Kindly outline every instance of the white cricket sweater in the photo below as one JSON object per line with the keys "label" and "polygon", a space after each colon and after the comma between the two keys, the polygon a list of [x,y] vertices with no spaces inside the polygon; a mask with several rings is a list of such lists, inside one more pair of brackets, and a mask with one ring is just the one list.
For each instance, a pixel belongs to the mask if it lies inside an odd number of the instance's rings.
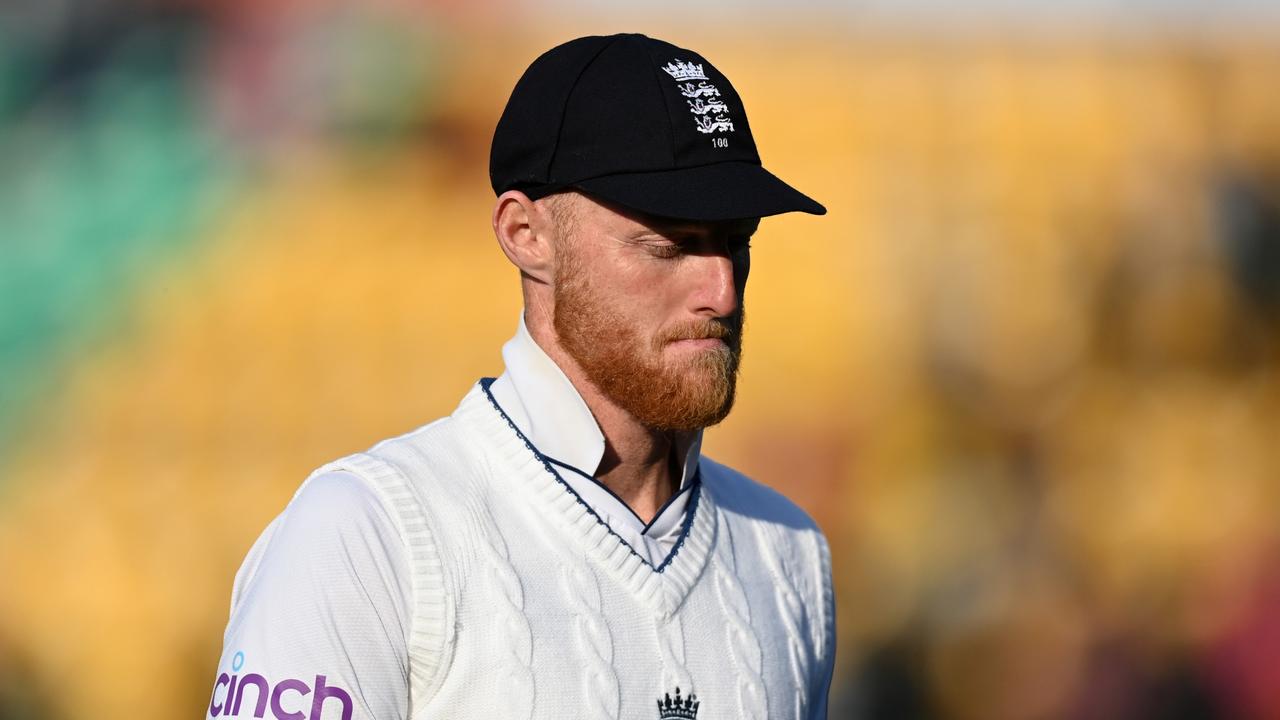
{"label": "white cricket sweater", "polygon": [[[823,718],[834,657],[834,612],[827,545],[810,518],[779,494],[703,457],[680,540],[665,563],[655,568],[612,532],[534,450],[496,404],[484,381],[472,389],[452,416],[320,469],[301,487],[293,505],[264,531],[236,577],[232,614],[207,717],[343,718],[690,718],[689,695],[697,694],[697,718]],[[682,712],[661,714],[662,702],[679,687]]]}

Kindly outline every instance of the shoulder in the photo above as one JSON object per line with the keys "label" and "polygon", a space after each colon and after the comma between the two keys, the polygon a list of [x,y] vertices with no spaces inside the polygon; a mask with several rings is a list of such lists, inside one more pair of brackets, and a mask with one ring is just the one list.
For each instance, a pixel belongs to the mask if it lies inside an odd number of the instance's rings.
{"label": "shoulder", "polygon": [[308,578],[354,572],[360,573],[371,567],[390,571],[390,575],[403,579],[404,573],[398,571],[407,559],[399,526],[383,497],[362,478],[352,473],[334,470],[313,475],[300,488],[282,512],[268,527],[251,550],[237,578],[234,596],[241,597],[252,587],[266,583],[284,588],[303,586]]}
{"label": "shoulder", "polygon": [[389,523],[392,517],[384,499],[370,483],[355,473],[339,470],[331,470],[313,475],[298,490],[281,516],[281,531],[287,527],[294,532],[303,534],[362,525],[384,525]]}
{"label": "shoulder", "polygon": [[[353,477],[359,486],[331,491],[336,512],[341,512],[342,493],[360,495],[349,500],[365,507],[376,500],[385,511],[388,522],[395,525],[410,554],[409,559],[415,573],[438,573],[444,556],[468,552],[468,519],[491,496],[489,485],[494,474],[494,440],[486,436],[473,418],[489,406],[481,383],[475,384],[455,412],[403,434],[382,440],[368,449],[338,459],[317,469],[298,492],[295,502],[301,500],[322,477],[335,474]],[[432,577],[429,584],[438,585],[447,578]]]}
{"label": "shoulder", "polygon": [[[259,538],[246,557],[235,579],[227,638],[259,635],[267,627],[278,637],[300,637],[312,640],[324,635],[325,617],[344,617],[346,622],[358,617],[404,618],[411,605],[411,587],[407,548],[397,523],[382,498],[358,476],[341,472],[330,472],[311,476]],[[393,640],[403,644],[403,636]]]}
{"label": "shoulder", "polygon": [[745,519],[750,522],[777,526],[781,530],[787,530],[802,534],[816,533],[820,536],[821,532],[815,521],[801,508],[778,491],[751,478],[736,470],[704,456],[700,462],[703,484],[722,512]]}

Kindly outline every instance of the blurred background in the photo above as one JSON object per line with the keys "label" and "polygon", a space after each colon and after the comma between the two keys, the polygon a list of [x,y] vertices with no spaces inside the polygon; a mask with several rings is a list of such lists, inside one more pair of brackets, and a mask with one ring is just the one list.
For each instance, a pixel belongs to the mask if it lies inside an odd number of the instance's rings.
{"label": "blurred background", "polygon": [[490,237],[487,143],[512,84],[537,53],[576,35],[637,30],[701,51],[729,75],[744,98],[766,166],[827,204],[829,216],[767,219],[755,244],[746,359],[736,413],[707,435],[705,450],[793,496],[821,522],[834,548],[840,635],[833,718],[990,720],[1280,717],[1280,7],[1260,1],[1103,0],[853,3],[813,0],[642,4],[436,0],[21,0],[0,4],[0,719],[200,718],[213,683],[234,572],[252,541],[313,467],[449,412],[477,377],[501,372],[499,349],[518,322],[518,281]]}

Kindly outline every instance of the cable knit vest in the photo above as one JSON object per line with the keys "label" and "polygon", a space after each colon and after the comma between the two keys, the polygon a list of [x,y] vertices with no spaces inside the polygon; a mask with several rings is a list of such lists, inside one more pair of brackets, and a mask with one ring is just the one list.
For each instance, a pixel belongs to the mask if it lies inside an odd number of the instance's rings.
{"label": "cable knit vest", "polygon": [[491,399],[484,380],[473,388],[452,416],[320,469],[351,471],[376,488],[394,513],[411,559],[414,608],[409,660],[411,717],[415,720],[482,718],[692,718],[702,719],[807,718],[825,712],[825,692],[835,640],[828,546],[810,518],[779,494],[705,458],[699,466],[702,480],[682,539],[668,562],[654,569],[608,529],[537,454]]}

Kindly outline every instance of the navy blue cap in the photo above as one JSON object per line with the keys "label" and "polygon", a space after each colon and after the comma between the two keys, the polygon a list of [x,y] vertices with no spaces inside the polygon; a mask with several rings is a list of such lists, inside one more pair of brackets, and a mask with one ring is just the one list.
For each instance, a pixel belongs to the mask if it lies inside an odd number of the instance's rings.
{"label": "navy blue cap", "polygon": [[566,189],[576,189],[635,210],[672,218],[712,221],[760,217],[794,211],[822,215],[826,208],[767,171],[762,166],[741,99],[727,78],[698,53],[638,34],[581,37],[551,49],[535,60],[517,83],[495,130],[490,159],[490,180],[496,194],[515,188],[535,199]]}

